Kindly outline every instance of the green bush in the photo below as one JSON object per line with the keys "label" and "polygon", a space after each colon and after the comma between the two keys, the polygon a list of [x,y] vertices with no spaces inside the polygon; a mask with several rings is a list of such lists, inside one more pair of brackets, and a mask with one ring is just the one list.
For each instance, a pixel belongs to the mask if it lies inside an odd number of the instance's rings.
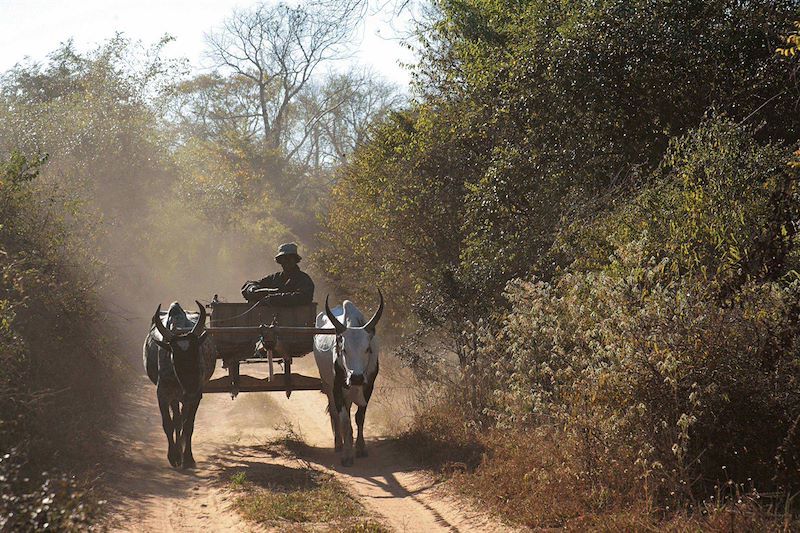
{"label": "green bush", "polygon": [[13,449],[0,457],[0,505],[0,531],[20,533],[57,532],[77,532],[87,531],[92,524],[98,507],[94,505],[94,500],[85,491],[85,486],[73,477],[57,470],[41,471],[32,470],[26,463],[26,454],[18,449]]}
{"label": "green bush", "polygon": [[662,497],[684,497],[690,501],[712,493],[715,484],[730,482],[763,488],[797,489],[800,451],[796,427],[800,417],[800,367],[798,359],[800,284],[793,270],[797,248],[790,225],[796,212],[794,184],[797,178],[788,165],[790,150],[776,146],[760,147],[737,125],[717,118],[675,141],[660,171],[634,201],[582,229],[570,229],[572,266],[549,283],[534,279],[510,282],[506,293],[512,307],[496,335],[484,336],[479,359],[502,375],[507,387],[499,387],[491,404],[501,423],[556,424],[580,447],[581,470],[573,473],[602,484],[617,468],[632,470]]}
{"label": "green bush", "polygon": [[89,519],[92,499],[85,494],[80,483],[66,473],[103,445],[102,430],[109,424],[121,379],[117,359],[112,349],[110,328],[99,311],[96,288],[100,279],[88,249],[78,245],[68,237],[63,200],[54,191],[37,188],[35,180],[46,158],[30,157],[15,152],[0,163],[0,458],[0,531],[81,531]]}
{"label": "green bush", "polygon": [[607,211],[614,201],[625,202],[649,179],[672,139],[694,129],[712,107],[740,122],[758,125],[758,141],[796,141],[799,135],[794,93],[786,88],[790,77],[784,59],[774,53],[788,24],[796,15],[798,2],[662,1],[544,2],[540,1],[443,0],[436,2],[428,25],[421,28],[421,60],[415,71],[419,96],[408,110],[381,124],[338,173],[323,236],[327,248],[323,262],[328,273],[352,293],[379,284],[386,287],[403,320],[448,314],[446,328],[505,304],[501,296],[506,281],[535,272],[546,280],[571,260],[548,252],[565,222],[585,225],[587,219]]}

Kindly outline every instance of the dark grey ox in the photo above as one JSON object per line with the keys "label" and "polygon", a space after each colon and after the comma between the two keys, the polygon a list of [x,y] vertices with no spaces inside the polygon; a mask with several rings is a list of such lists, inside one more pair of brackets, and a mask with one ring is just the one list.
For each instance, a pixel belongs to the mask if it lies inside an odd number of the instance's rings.
{"label": "dark grey ox", "polygon": [[367,405],[372,394],[379,367],[376,327],[384,308],[383,297],[379,290],[380,300],[379,307],[371,319],[367,320],[351,301],[345,300],[341,306],[331,310],[326,296],[325,311],[317,316],[316,328],[335,328],[336,335],[314,335],[314,352],[324,392],[328,397],[328,406],[334,438],[334,448],[342,453],[341,463],[346,466],[353,465],[353,437],[350,416],[352,402],[358,406],[355,417],[358,431],[355,448],[359,458],[367,455],[363,433]]}
{"label": "dark grey ox", "polygon": [[[206,310],[198,301],[199,313],[186,313],[178,303],[173,302],[167,313],[162,313],[160,304],[152,320],[152,325],[143,345],[143,360],[149,378],[157,387],[157,398],[168,445],[167,459],[173,467],[191,468],[195,466],[192,450],[192,437],[196,413],[202,396],[202,389],[213,373],[216,359],[213,343],[207,339],[205,329]],[[192,328],[188,333],[180,333],[175,330]]]}

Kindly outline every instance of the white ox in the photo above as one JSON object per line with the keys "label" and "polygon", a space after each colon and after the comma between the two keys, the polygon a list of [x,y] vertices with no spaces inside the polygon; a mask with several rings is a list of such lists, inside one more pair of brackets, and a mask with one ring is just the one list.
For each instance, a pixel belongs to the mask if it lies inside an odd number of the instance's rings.
{"label": "white ox", "polygon": [[316,335],[314,339],[314,353],[322,384],[322,390],[327,396],[335,449],[342,452],[342,464],[350,467],[353,463],[353,438],[350,414],[352,402],[359,406],[355,416],[357,425],[356,456],[363,457],[367,455],[363,434],[364,421],[367,407],[379,369],[378,346],[375,329],[383,311],[384,303],[382,295],[379,290],[380,304],[373,317],[368,321],[351,301],[345,300],[341,306],[331,310],[326,296],[325,312],[317,315],[316,328],[335,328],[337,335]]}

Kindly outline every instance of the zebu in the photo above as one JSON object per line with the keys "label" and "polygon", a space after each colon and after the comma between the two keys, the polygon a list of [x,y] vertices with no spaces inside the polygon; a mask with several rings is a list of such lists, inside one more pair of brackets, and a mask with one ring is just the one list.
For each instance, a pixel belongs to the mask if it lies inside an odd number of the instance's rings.
{"label": "zebu", "polygon": [[356,455],[362,457],[367,455],[363,434],[364,421],[367,407],[379,369],[378,346],[375,329],[384,308],[383,297],[379,290],[380,304],[374,316],[368,321],[351,301],[345,300],[342,306],[331,310],[326,296],[325,311],[317,316],[316,328],[335,328],[336,335],[320,334],[314,336],[314,353],[322,384],[322,391],[328,396],[328,406],[334,438],[334,449],[342,452],[342,464],[350,467],[353,463],[353,439],[350,412],[352,402],[359,406],[355,415],[357,426]]}
{"label": "zebu", "polygon": [[[191,468],[195,466],[192,450],[192,439],[195,417],[202,395],[203,386],[210,378],[214,370],[216,356],[213,343],[207,340],[205,329],[206,312],[202,304],[196,302],[200,310],[199,314],[185,312],[178,303],[174,301],[163,318],[160,304],[152,320],[152,325],[143,345],[143,360],[149,378],[157,387],[157,396],[164,431],[167,437],[168,447],[167,458],[173,467]],[[188,333],[178,333],[173,330],[192,328]]]}

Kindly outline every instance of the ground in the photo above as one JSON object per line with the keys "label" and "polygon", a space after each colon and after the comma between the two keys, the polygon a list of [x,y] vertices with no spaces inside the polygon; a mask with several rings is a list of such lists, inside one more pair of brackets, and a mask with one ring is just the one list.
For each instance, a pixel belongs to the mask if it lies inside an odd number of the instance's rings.
{"label": "ground", "polygon": [[[281,393],[242,393],[234,402],[225,394],[208,394],[201,401],[193,440],[198,467],[190,472],[171,469],[166,459],[166,441],[161,429],[154,388],[144,377],[139,388],[130,396],[119,428],[114,431],[115,446],[121,455],[103,477],[109,496],[109,528],[116,532],[151,532],[376,531],[400,532],[471,531],[503,532],[511,530],[463,501],[458,500],[413,462],[392,439],[393,420],[371,421],[368,411],[366,429],[369,457],[356,459],[354,467],[340,467],[338,455],[333,451],[329,418],[325,412],[326,398],[319,392],[294,392],[289,400]],[[320,513],[320,519],[296,518],[289,508],[279,512],[289,517],[256,522],[257,513],[247,512],[248,494],[287,490],[287,484],[295,483],[301,490],[311,490],[319,478],[325,487],[333,483],[363,507],[355,529],[347,529],[353,525]],[[400,416],[381,409],[381,393],[391,393],[378,387],[370,407],[376,419]],[[295,362],[295,370],[308,375],[317,375],[312,356]]]}

